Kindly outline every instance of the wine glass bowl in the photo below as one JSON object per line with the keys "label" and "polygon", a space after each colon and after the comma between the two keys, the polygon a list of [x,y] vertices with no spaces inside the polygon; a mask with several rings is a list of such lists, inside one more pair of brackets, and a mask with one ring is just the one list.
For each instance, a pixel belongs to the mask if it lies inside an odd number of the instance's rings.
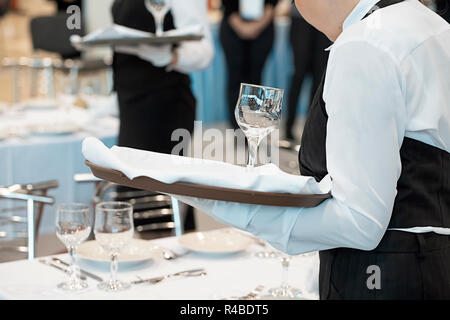
{"label": "wine glass bowl", "polygon": [[279,127],[281,117],[282,105],[284,90],[280,89],[243,83],[242,82],[238,101],[235,110],[235,117],[238,124],[244,133],[248,141],[249,147],[249,154],[248,167],[254,167],[256,164],[258,147],[261,142],[266,136]]}
{"label": "wine glass bowl", "polygon": [[118,270],[118,257],[121,250],[131,242],[134,234],[133,211],[131,204],[124,202],[101,202],[96,207],[94,232],[96,240],[103,249],[108,252],[111,260],[111,272],[109,281],[106,281],[99,284],[101,290],[113,292],[126,289],[131,286],[127,283],[122,282],[116,279],[116,275]]}
{"label": "wine glass bowl", "polygon": [[68,282],[60,283],[57,288],[67,291],[77,291],[85,289],[88,286],[86,282],[79,279],[78,274],[79,274],[75,259],[77,247],[89,237],[92,228],[91,226],[90,211],[87,205],[75,203],[58,205],[56,217],[56,235],[64,244],[67,248],[71,259],[71,263],[68,271],[70,275],[70,279]]}
{"label": "wine glass bowl", "polygon": [[163,32],[163,28],[164,18],[166,14],[167,14],[169,10],[171,5],[170,0],[146,0],[145,5],[147,9],[153,16],[155,20],[156,29],[155,33],[157,36],[161,36]]}

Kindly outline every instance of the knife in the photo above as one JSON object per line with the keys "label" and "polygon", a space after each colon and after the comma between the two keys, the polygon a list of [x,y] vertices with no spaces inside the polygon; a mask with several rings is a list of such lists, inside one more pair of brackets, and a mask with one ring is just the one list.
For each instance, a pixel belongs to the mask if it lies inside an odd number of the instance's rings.
{"label": "knife", "polygon": [[[70,274],[69,270],[63,268],[46,260],[42,259],[40,259],[39,262],[48,266],[50,266],[59,270],[65,273],[66,273]],[[80,279],[82,280],[86,280],[86,276],[81,274],[80,275]]]}
{"label": "knife", "polygon": [[[97,281],[102,282],[103,282],[103,279],[100,277],[96,275],[86,271],[82,269],[80,269],[80,273],[85,277],[89,277]],[[52,260],[65,266],[69,267],[70,265],[66,262],[58,258],[54,257],[52,257]]]}
{"label": "knife", "polygon": [[192,270],[188,270],[175,273],[148,279],[141,279],[130,282],[133,284],[141,284],[143,283],[156,284],[168,278],[180,276],[193,277],[206,275],[206,273],[205,269],[194,269]]}

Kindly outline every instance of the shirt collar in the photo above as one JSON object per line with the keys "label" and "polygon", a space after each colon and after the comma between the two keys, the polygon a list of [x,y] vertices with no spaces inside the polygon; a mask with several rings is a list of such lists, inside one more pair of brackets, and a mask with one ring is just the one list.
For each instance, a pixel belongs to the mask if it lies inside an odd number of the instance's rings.
{"label": "shirt collar", "polygon": [[[350,26],[362,20],[370,11],[380,0],[360,0],[360,1],[355,7],[350,14],[346,19],[343,24],[343,30],[344,30]],[[326,48],[325,51],[329,51],[333,48],[334,44],[334,42],[330,47]]]}
{"label": "shirt collar", "polygon": [[343,25],[343,30],[356,23],[363,19],[370,11],[380,0],[360,0],[359,2],[344,22]]}

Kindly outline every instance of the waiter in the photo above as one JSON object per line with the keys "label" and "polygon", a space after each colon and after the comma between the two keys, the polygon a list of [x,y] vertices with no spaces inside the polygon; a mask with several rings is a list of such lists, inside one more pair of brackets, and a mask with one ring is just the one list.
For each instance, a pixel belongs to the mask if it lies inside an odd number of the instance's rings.
{"label": "waiter", "polygon": [[[191,83],[188,73],[205,68],[209,65],[213,55],[213,51],[207,18],[206,1],[202,0],[189,1],[179,0],[173,0],[171,8],[164,21],[164,31],[196,25],[203,25],[205,32],[204,40],[193,42],[183,42],[177,46],[167,45],[158,46],[144,45],[136,47],[118,47],[114,56],[114,82],[119,101],[120,121],[119,145],[134,148],[164,153],[170,153],[178,141],[171,141],[171,136],[173,131],[180,128],[192,132],[194,126],[196,102],[191,89]],[[151,33],[155,33],[155,20],[147,8],[146,0],[115,0],[112,9],[114,23],[131,28]]]}
{"label": "waiter", "polygon": [[[212,59],[213,55],[213,49],[207,16],[206,0],[187,1],[183,0],[172,0],[170,9],[164,20],[164,31],[196,25],[203,25],[204,37],[201,41],[183,42],[175,46],[169,45],[156,46],[146,45],[141,45],[137,47],[117,47],[114,56],[113,66],[114,74],[114,84],[118,96],[120,116],[120,127],[118,144],[122,146],[163,153],[171,153],[174,147],[180,141],[172,141],[172,133],[178,129],[184,129],[192,133],[196,114],[196,102],[191,89],[191,83],[188,73],[206,68]],[[115,0],[112,9],[114,23],[120,25],[147,32],[156,33],[155,20],[147,8],[150,4],[143,0]],[[186,218],[185,229],[191,229],[193,224],[193,216],[191,212]]]}
{"label": "waiter", "polygon": [[[306,209],[268,207],[195,199],[186,199],[217,219],[254,234],[268,241],[277,248],[293,255],[320,250],[320,268],[319,283],[321,299],[450,299],[450,76],[450,24],[417,0],[297,0],[296,5],[304,18],[334,41],[325,77],[312,104],[303,135],[299,160],[302,175],[315,177],[318,182],[327,176],[332,179],[331,198],[317,207]],[[369,282],[375,269],[380,283]]]}

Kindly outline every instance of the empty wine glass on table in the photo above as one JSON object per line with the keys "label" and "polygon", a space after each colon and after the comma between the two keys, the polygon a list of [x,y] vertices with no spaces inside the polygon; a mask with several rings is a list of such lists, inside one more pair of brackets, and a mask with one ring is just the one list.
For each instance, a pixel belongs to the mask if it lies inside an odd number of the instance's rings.
{"label": "empty wine glass on table", "polygon": [[117,280],[118,264],[118,258],[121,250],[131,242],[134,234],[133,209],[131,204],[124,202],[102,202],[96,206],[94,231],[96,240],[103,249],[108,252],[111,260],[110,271],[110,279],[97,285],[102,290],[112,292],[123,290],[129,288],[130,284]]}
{"label": "empty wine glass on table", "polygon": [[75,261],[77,247],[88,238],[91,232],[91,220],[89,208],[87,205],[74,203],[62,204],[58,206],[56,217],[56,236],[64,243],[68,250],[71,259],[71,263],[68,269],[70,276],[69,281],[59,284],[58,288],[68,291],[75,291],[82,290],[88,287],[87,283],[79,278],[79,269],[76,264],[76,259]]}
{"label": "empty wine glass on table", "polygon": [[248,141],[249,149],[248,167],[251,168],[256,165],[258,152],[258,148],[262,140],[279,126],[281,118],[282,105],[284,90],[280,89],[256,85],[242,83],[239,97],[235,111],[235,117],[238,124],[243,131]]}
{"label": "empty wine glass on table", "polygon": [[269,294],[274,298],[279,299],[287,299],[300,298],[301,292],[300,290],[294,287],[289,284],[289,269],[291,258],[292,257],[280,251],[278,255],[281,259],[282,270],[281,275],[281,283],[279,287],[273,288],[269,290]]}
{"label": "empty wine glass on table", "polygon": [[148,11],[153,15],[155,21],[156,29],[156,33],[155,31],[156,36],[161,36],[163,33],[163,28],[164,20],[165,16],[169,10],[171,5],[170,0],[145,0],[145,4]]}

